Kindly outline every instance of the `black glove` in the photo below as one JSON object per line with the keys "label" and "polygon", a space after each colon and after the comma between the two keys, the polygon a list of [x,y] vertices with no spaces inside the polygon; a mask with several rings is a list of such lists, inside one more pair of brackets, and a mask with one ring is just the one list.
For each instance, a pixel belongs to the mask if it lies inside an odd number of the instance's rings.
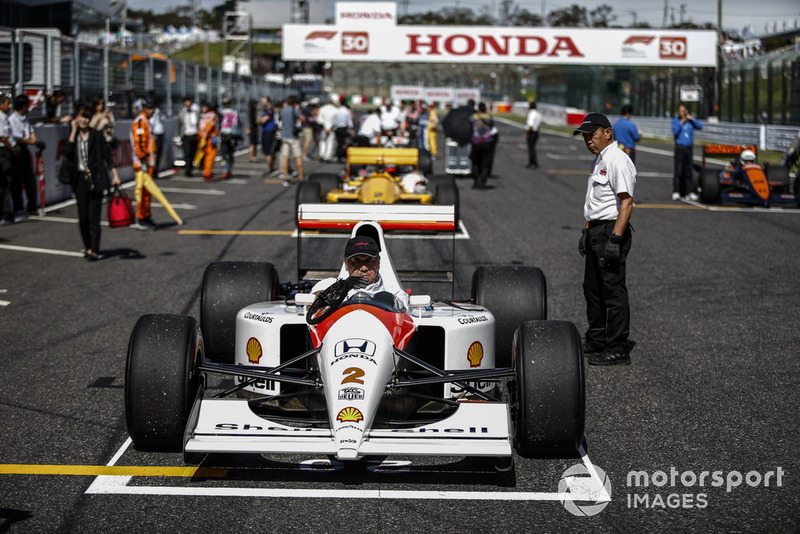
{"label": "black glove", "polygon": [[579,240],[578,249],[581,256],[584,257],[586,253],[586,246],[587,230],[584,228],[582,232],[581,236]]}
{"label": "black glove", "polygon": [[43,151],[46,147],[46,143],[42,140],[37,140],[34,144],[38,150]]}
{"label": "black glove", "polygon": [[368,284],[367,279],[361,276],[351,276],[343,281],[346,286],[348,290],[365,288]]}
{"label": "black glove", "polygon": [[622,237],[612,233],[605,247],[604,253],[605,265],[606,268],[614,268],[620,264]]}

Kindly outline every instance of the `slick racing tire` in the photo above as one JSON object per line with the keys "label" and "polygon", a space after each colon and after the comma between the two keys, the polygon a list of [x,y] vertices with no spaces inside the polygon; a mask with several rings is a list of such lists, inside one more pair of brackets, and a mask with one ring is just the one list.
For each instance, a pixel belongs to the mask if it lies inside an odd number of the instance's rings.
{"label": "slick racing tire", "polygon": [[277,270],[271,263],[261,262],[215,262],[208,265],[204,273],[200,305],[201,327],[205,342],[206,356],[209,361],[221,363],[234,363],[234,355],[236,316],[239,310],[253,303],[271,301],[279,297],[279,278]]}
{"label": "slick racing tire", "polygon": [[516,331],[513,348],[516,377],[512,399],[515,429],[515,450],[523,456],[550,456],[567,457],[574,456],[583,440],[585,419],[585,398],[584,371],[580,335],[574,323],[563,321],[530,321],[522,324]]}
{"label": "slick racing tire", "polygon": [[317,183],[320,185],[321,193],[321,202],[326,202],[326,196],[329,192],[340,188],[339,178],[336,174],[330,173],[314,173],[309,176],[308,181]]}
{"label": "slick racing tire", "polygon": [[299,221],[299,206],[302,204],[306,204],[310,203],[313,204],[322,202],[323,196],[319,183],[310,181],[299,182],[296,192],[296,204],[295,215]]}
{"label": "slick racing tire", "polygon": [[204,347],[202,334],[196,320],[187,316],[160,314],[151,314],[140,317],[132,332],[128,346],[125,381],[125,412],[127,428],[136,450],[169,452],[182,450],[185,427],[194,401],[202,382],[198,366],[203,360]]}
{"label": "slick racing tire", "polygon": [[712,169],[702,169],[700,176],[700,201],[705,204],[714,204],[718,202],[720,198],[720,190],[719,173]]}
{"label": "slick racing tire", "polygon": [[454,205],[455,221],[457,226],[460,219],[460,202],[459,191],[453,178],[449,177],[445,179],[437,179],[434,183],[434,194],[435,204],[440,205]]}
{"label": "slick racing tire", "polygon": [[420,173],[424,176],[429,177],[433,175],[433,161],[431,155],[427,150],[423,149],[419,149],[418,156],[418,168]]}
{"label": "slick racing tire", "polygon": [[474,303],[488,309],[495,317],[495,367],[512,367],[512,345],[514,333],[519,325],[526,321],[547,319],[547,298],[545,274],[538,267],[508,265],[506,266],[484,266],[477,269],[472,276],[472,298]]}

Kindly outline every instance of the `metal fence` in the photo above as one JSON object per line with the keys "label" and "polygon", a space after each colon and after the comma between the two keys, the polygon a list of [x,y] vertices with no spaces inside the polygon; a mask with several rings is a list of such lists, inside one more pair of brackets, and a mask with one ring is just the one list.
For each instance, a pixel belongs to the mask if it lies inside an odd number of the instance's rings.
{"label": "metal fence", "polygon": [[118,119],[133,118],[133,104],[138,98],[149,94],[161,102],[162,111],[169,117],[179,111],[182,98],[189,95],[195,102],[206,101],[219,103],[224,96],[232,97],[240,111],[245,111],[249,101],[268,96],[275,100],[280,100],[291,94],[301,94],[299,87],[291,80],[285,83],[267,80],[263,77],[240,75],[201,65],[171,59],[157,55],[142,55],[126,50],[80,43],[71,38],[60,36],[57,31],[49,30],[0,28],[0,90],[18,94],[27,94],[33,103],[29,116],[33,122],[45,117],[45,108],[41,103],[46,95],[59,88],[66,94],[63,110],[71,110],[77,101],[89,102],[98,95],[102,95]]}

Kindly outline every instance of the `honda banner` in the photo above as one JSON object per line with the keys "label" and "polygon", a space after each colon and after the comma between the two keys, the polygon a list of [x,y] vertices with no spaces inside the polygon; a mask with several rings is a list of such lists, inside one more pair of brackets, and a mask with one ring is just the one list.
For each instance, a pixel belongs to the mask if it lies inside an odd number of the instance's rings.
{"label": "honda banner", "polygon": [[694,67],[714,67],[716,63],[717,35],[715,31],[620,29],[419,26],[409,26],[386,24],[376,27],[351,14],[350,22],[333,25],[305,25],[291,24],[283,26],[282,59],[301,61],[393,61],[450,63],[459,62],[482,63],[513,63],[596,65],[640,65]]}

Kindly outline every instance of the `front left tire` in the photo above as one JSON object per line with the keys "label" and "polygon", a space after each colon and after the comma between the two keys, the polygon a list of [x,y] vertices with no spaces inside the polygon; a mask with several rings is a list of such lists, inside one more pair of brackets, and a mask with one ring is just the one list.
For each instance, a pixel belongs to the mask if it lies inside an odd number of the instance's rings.
{"label": "front left tire", "polygon": [[197,366],[203,361],[204,349],[203,338],[197,321],[192,317],[162,314],[153,314],[140,317],[134,328],[129,341],[127,356],[125,380],[125,412],[127,429],[136,449],[147,451],[182,451],[185,427],[195,398],[203,382]]}

